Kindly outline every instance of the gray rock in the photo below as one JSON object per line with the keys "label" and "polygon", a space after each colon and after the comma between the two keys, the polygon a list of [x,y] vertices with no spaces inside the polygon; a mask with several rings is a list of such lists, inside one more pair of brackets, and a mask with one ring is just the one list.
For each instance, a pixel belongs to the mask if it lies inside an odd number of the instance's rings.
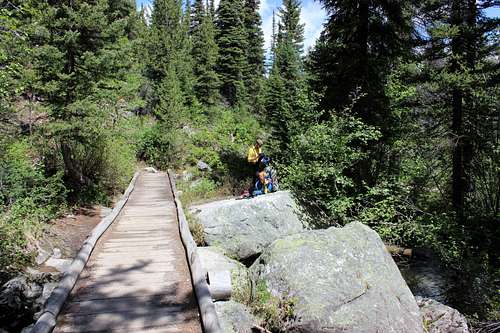
{"label": "gray rock", "polygon": [[228,256],[241,260],[256,256],[275,240],[285,236],[303,231],[303,226],[297,215],[298,208],[288,191],[283,191],[255,197],[251,199],[235,200],[234,199],[219,201],[192,207],[190,212],[195,215],[204,228],[204,238],[207,244],[222,247]]}
{"label": "gray rock", "polygon": [[213,272],[220,271],[230,271],[231,275],[232,294],[231,298],[236,301],[245,302],[250,299],[251,285],[247,268],[243,264],[224,255],[223,250],[219,248],[211,246],[212,247],[198,247],[197,250],[199,257],[205,272],[209,271]]}
{"label": "gray rock", "polygon": [[39,265],[43,264],[51,255],[51,253],[43,249],[39,249],[37,256],[35,259],[36,264]]}
{"label": "gray rock", "polygon": [[194,177],[193,173],[185,170],[184,172],[183,170],[181,177],[183,181],[191,181]]}
{"label": "gray rock", "polygon": [[377,233],[361,223],[352,223],[343,228],[308,231],[277,240],[268,248],[250,268],[250,272],[254,285],[264,284],[271,294],[282,299],[294,299],[293,311],[295,318],[287,330],[291,332],[323,332],[364,333],[386,332],[403,333],[423,333],[421,317],[415,300],[394,262]]}
{"label": "gray rock", "polygon": [[151,167],[145,167],[144,170],[145,172],[150,173],[156,173],[158,172],[155,168]]}
{"label": "gray rock", "polygon": [[24,291],[24,296],[29,299],[35,299],[39,297],[42,293],[43,289],[40,285],[34,282],[33,282],[25,284],[27,285]]}
{"label": "gray rock", "polygon": [[212,169],[208,164],[203,161],[199,160],[197,163],[197,166],[199,170],[204,171],[212,171]]}
{"label": "gray rock", "polygon": [[32,316],[33,299],[26,297],[26,295],[31,296],[34,294],[28,280],[25,276],[19,276],[10,280],[3,285],[0,291],[0,322],[7,325],[5,328],[10,329],[20,325]]}
{"label": "gray rock", "polygon": [[222,330],[223,333],[252,333],[252,326],[258,323],[258,321],[243,304],[238,303],[233,301],[228,301],[224,302],[215,302],[215,306],[217,314],[218,315]]}
{"label": "gray rock", "polygon": [[41,295],[36,301],[37,304],[44,305],[46,301],[50,296],[54,289],[57,287],[58,283],[52,282],[50,282],[43,285],[43,291]]}
{"label": "gray rock", "polygon": [[58,248],[54,248],[53,251],[52,258],[56,259],[60,259],[62,254],[61,250]]}
{"label": "gray rock", "polygon": [[469,331],[466,318],[456,310],[437,301],[429,298],[415,297],[421,313],[423,322],[427,333],[469,333]]}
{"label": "gray rock", "polygon": [[73,260],[69,259],[60,259],[52,257],[45,262],[45,266],[49,266],[54,268],[58,271],[62,273],[66,271],[70,266]]}

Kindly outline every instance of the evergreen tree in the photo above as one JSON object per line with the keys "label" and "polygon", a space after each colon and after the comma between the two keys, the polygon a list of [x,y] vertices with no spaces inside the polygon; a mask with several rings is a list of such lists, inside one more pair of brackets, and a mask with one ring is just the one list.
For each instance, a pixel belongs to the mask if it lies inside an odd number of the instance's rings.
{"label": "evergreen tree", "polygon": [[[132,65],[125,60],[130,58],[127,27],[128,16],[133,15],[134,7],[124,6],[117,16],[117,8],[111,8],[105,0],[97,1],[74,1],[69,4],[62,0],[39,4],[43,16],[39,19],[43,27],[35,38],[38,45],[35,67],[43,83],[39,92],[50,115],[51,122],[46,130],[58,144],[64,165],[66,180],[70,188],[79,188],[83,193],[85,189],[90,189],[101,181],[101,170],[106,162],[100,157],[106,144],[106,127],[112,118],[108,106],[117,103],[118,97],[114,92],[121,87]],[[126,7],[130,11],[125,15]]]}
{"label": "evergreen tree", "polygon": [[286,40],[293,44],[296,52],[300,57],[303,51],[304,29],[305,24],[300,24],[300,20],[301,6],[300,0],[284,0],[282,6],[279,10],[278,15],[280,19],[279,26],[279,32],[278,39]]}
{"label": "evergreen tree", "polygon": [[264,68],[264,52],[263,48],[264,40],[263,33],[261,27],[261,18],[259,12],[259,0],[245,0],[244,17],[245,28],[247,32],[247,38],[248,46],[246,52],[246,58],[247,65],[244,73],[246,90],[247,90],[249,99],[248,102],[255,110],[259,110],[262,105],[262,95]]}
{"label": "evergreen tree", "polygon": [[218,70],[221,81],[221,93],[229,105],[235,105],[243,103],[245,101],[247,94],[245,87],[244,76],[247,66],[247,49],[248,45],[247,34],[244,23],[244,4],[243,0],[222,0],[219,4],[216,15],[217,37],[217,41],[219,49]]}
{"label": "evergreen tree", "polygon": [[[496,96],[493,88],[499,68],[491,60],[497,50],[492,33],[499,20],[486,17],[484,11],[491,3],[478,4],[473,1],[461,1],[456,0],[434,3],[424,3],[421,13],[427,29],[427,37],[423,37],[425,72],[420,78],[425,87],[438,86],[431,94],[437,98],[423,100],[424,109],[441,110],[432,116],[444,128],[448,127],[450,135],[448,139],[452,148],[451,161],[450,201],[459,223],[466,223],[470,211],[480,207],[482,212],[492,214],[499,204],[493,204],[499,196],[485,190],[481,183],[488,179],[489,186],[495,187],[492,183],[499,182],[498,177],[490,177],[494,172],[488,164],[486,156],[494,156],[495,152],[491,148],[496,138],[493,134],[496,121],[495,110],[492,103]],[[482,188],[480,196],[474,189]]]}
{"label": "evergreen tree", "polygon": [[[183,18],[182,7],[181,1],[175,0],[155,0],[153,4],[152,20],[150,34],[148,40],[148,60],[147,75],[152,83],[154,91],[154,96],[151,102],[156,114],[160,119],[172,121],[178,116],[180,106],[184,104],[191,93],[190,88],[191,78],[190,74],[189,57],[190,45],[187,32],[189,25]],[[167,107],[175,105],[175,110]],[[175,88],[179,85],[180,89]]]}
{"label": "evergreen tree", "polygon": [[387,102],[384,92],[384,86],[387,76],[397,60],[402,56],[408,56],[411,45],[409,41],[411,29],[407,8],[410,2],[406,1],[392,2],[360,0],[355,1],[333,0],[324,0],[323,3],[327,11],[331,13],[324,30],[311,56],[310,70],[317,80],[312,82],[314,89],[322,93],[323,97],[320,102],[320,108],[326,110],[340,110],[350,105],[356,99],[352,112],[355,116],[360,116],[367,124],[380,126],[384,133],[388,134],[390,126]]}
{"label": "evergreen tree", "polygon": [[311,102],[308,96],[308,90],[304,74],[301,52],[303,43],[303,25],[299,23],[300,11],[300,1],[285,1],[279,11],[279,17],[280,21],[273,46],[273,64],[267,84],[266,108],[269,119],[273,126],[273,137],[275,154],[281,162],[286,163],[289,156],[289,145],[294,135],[301,133],[311,120]]}
{"label": "evergreen tree", "polygon": [[198,100],[208,105],[214,105],[219,99],[219,77],[215,70],[217,65],[218,49],[215,40],[215,28],[214,23],[209,11],[205,9],[203,0],[196,0],[194,4],[192,24],[191,32],[193,44],[192,52],[192,56],[194,63],[193,69],[196,81],[194,88]]}
{"label": "evergreen tree", "polygon": [[410,16],[409,1],[392,2],[359,0],[360,1],[324,0],[322,2],[330,15],[324,30],[311,55],[308,67],[311,74],[311,85],[315,91],[322,96],[319,102],[319,110],[325,110],[322,117],[323,121],[329,119],[332,113],[349,113],[345,116],[353,116],[361,118],[364,123],[380,130],[382,134],[378,144],[372,145],[365,161],[359,164],[356,177],[360,189],[365,184],[372,186],[381,179],[382,174],[389,175],[396,169],[390,165],[396,163],[388,153],[393,137],[397,131],[398,123],[391,113],[385,87],[389,75],[401,57],[409,57],[412,45],[410,39],[412,30]]}

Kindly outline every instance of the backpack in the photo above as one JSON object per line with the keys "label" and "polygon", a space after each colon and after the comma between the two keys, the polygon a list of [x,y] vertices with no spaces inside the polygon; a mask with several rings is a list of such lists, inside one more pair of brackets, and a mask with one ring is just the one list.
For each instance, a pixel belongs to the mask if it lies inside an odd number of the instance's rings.
{"label": "backpack", "polygon": [[252,193],[253,196],[256,196],[264,194],[278,191],[279,185],[278,186],[277,174],[274,168],[273,168],[269,165],[267,165],[264,170],[265,174],[265,184],[261,184],[263,183],[258,178],[254,186],[254,190]]}

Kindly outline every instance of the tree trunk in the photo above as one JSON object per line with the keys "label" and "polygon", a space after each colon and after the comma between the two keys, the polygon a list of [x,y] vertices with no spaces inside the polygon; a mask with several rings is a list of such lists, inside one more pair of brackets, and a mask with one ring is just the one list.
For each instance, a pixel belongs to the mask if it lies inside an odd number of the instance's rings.
{"label": "tree trunk", "polygon": [[[463,92],[460,86],[456,86],[452,88],[452,117],[451,132],[453,143],[452,172],[452,203],[458,219],[462,221],[464,216],[463,212],[465,195],[463,153],[464,149],[463,128]],[[452,26],[460,28],[460,33],[452,37],[451,46],[453,59],[451,65],[451,71],[457,73],[460,71],[459,59],[463,57],[463,25],[462,27],[463,19],[461,13],[461,0],[453,0],[452,6],[451,21]]]}

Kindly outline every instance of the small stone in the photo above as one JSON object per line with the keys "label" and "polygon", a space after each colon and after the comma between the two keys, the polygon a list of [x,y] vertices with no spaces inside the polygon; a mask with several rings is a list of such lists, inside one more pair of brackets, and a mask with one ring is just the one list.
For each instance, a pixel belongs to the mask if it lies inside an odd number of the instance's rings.
{"label": "small stone", "polygon": [[66,271],[70,266],[72,262],[72,260],[70,259],[59,259],[52,257],[46,261],[45,264],[47,266],[53,267],[54,268],[58,271],[62,273]]}
{"label": "small stone", "polygon": [[43,306],[48,298],[49,298],[53,291],[58,285],[58,283],[54,282],[50,282],[43,285],[43,290],[41,296],[35,302]]}
{"label": "small stone", "polygon": [[193,174],[193,173],[187,171],[183,171],[182,174],[182,180],[184,181],[188,181],[192,180],[194,175]]}
{"label": "small stone", "polygon": [[26,288],[23,293],[26,298],[29,299],[35,299],[39,297],[42,293],[43,289],[39,284],[35,283],[28,283],[26,286]]}
{"label": "small stone", "polygon": [[59,259],[60,259],[62,254],[60,249],[58,248],[54,248],[53,251],[52,258]]}
{"label": "small stone", "polygon": [[204,171],[212,171],[212,169],[208,164],[203,161],[199,160],[197,163],[197,166],[199,170]]}
{"label": "small stone", "polygon": [[156,173],[158,172],[155,168],[151,167],[147,167],[143,169],[145,170],[143,171],[145,171],[149,173]]}
{"label": "small stone", "polygon": [[428,333],[469,333],[469,331],[466,318],[456,310],[437,301],[429,298],[416,297],[415,298],[420,309],[423,321]]}
{"label": "small stone", "polygon": [[39,265],[43,264],[51,255],[51,253],[42,249],[39,249],[38,254],[35,260],[36,264]]}
{"label": "small stone", "polygon": [[100,210],[100,217],[103,218],[110,214],[112,212],[112,208],[106,207],[101,207]]}

